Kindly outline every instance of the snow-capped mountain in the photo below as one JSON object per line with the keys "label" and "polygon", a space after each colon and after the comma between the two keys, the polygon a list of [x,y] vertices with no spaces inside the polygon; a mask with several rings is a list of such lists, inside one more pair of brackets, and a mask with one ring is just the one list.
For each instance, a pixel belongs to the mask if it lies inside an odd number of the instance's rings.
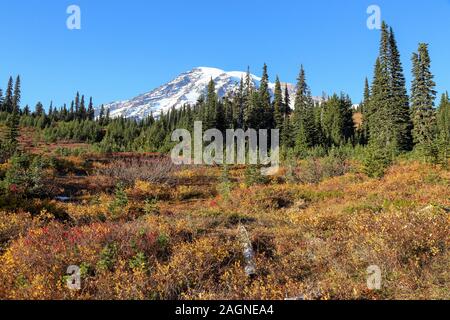
{"label": "snow-capped mountain", "polygon": [[[216,68],[203,67],[199,67],[182,74],[172,81],[154,90],[136,97],[130,100],[114,102],[104,106],[106,110],[110,110],[110,117],[122,117],[140,119],[145,118],[151,114],[157,117],[162,112],[166,112],[173,107],[177,108],[181,107],[185,104],[195,104],[201,95],[206,93],[207,87],[210,80],[213,79],[215,83],[218,95],[222,97],[238,88],[240,80],[246,77],[246,72],[235,71],[231,72],[227,72]],[[295,85],[282,83],[283,90],[287,84],[291,97],[292,108],[294,103]],[[253,83],[257,89],[262,78],[252,75]],[[270,83],[268,88],[273,92],[276,84]],[[321,101],[320,97],[314,100]]]}

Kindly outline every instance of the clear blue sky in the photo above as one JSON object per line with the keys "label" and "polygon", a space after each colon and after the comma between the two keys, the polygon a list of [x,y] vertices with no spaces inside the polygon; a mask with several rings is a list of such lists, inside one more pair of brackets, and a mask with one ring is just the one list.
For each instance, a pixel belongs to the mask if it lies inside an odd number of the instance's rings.
{"label": "clear blue sky", "polygon": [[[366,8],[374,3],[381,7],[383,17],[395,30],[408,82],[410,82],[411,56],[419,41],[430,43],[430,53],[433,61],[432,70],[436,77],[438,91],[450,90],[450,0],[313,0],[280,0],[276,1],[232,0],[223,1],[203,0],[182,1],[132,0],[0,0],[0,87],[4,89],[9,75],[21,74],[23,84],[23,103],[33,106],[39,100],[47,107],[51,99],[57,105],[70,101],[77,90],[93,98],[96,104],[130,98],[154,88],[173,78],[180,73],[197,66],[210,66],[230,70],[245,70],[249,64],[253,73],[259,74],[264,61],[268,64],[271,80],[278,74],[283,82],[295,82],[300,65],[304,64],[311,89],[315,95],[343,91],[348,92],[356,103],[361,99],[364,77],[371,75],[378,48],[379,32],[368,30]],[[82,13],[82,30],[72,32],[66,28],[66,8],[72,4],[80,5]]]}

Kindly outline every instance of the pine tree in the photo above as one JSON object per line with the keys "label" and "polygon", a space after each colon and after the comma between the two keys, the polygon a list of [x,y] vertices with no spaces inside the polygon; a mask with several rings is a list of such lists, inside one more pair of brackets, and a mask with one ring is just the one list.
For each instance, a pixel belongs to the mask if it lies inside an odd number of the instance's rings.
{"label": "pine tree", "polygon": [[392,30],[390,31],[386,23],[383,22],[381,30],[380,52],[375,65],[374,79],[372,85],[370,101],[367,107],[367,124],[368,128],[369,142],[379,147],[388,149],[395,153],[409,148],[410,142],[410,131],[411,127],[410,122],[408,104],[402,69],[395,39]]}
{"label": "pine tree", "polygon": [[74,120],[76,118],[75,109],[75,104],[73,100],[71,102],[70,110],[69,108],[68,119],[66,120],[70,121]]}
{"label": "pine tree", "polygon": [[8,85],[8,103],[12,103],[10,107],[8,107],[11,111],[11,113],[7,120],[7,124],[6,122],[8,132],[7,135],[7,142],[11,155],[17,150],[18,144],[18,138],[20,134],[19,124],[20,118],[20,102],[21,98],[20,83],[20,78],[18,75],[14,88],[14,92],[11,98],[10,87],[12,87],[12,80],[10,77],[10,85]]}
{"label": "pine tree", "polygon": [[315,142],[314,112],[314,106],[312,100],[311,93],[307,84],[304,69],[302,65],[301,68],[297,84],[297,90],[295,102],[295,108],[293,116],[293,125],[295,129],[295,147],[297,155],[304,155],[308,148],[313,146]]}
{"label": "pine tree", "polygon": [[283,125],[284,121],[284,104],[283,100],[281,84],[279,78],[277,77],[276,79],[274,95],[274,101],[273,103],[275,127],[277,129],[282,130]]}
{"label": "pine tree", "polygon": [[86,96],[82,95],[79,107],[79,119],[81,120],[85,120],[87,117],[87,113],[85,105],[85,97]]}
{"label": "pine tree", "polygon": [[12,100],[12,104],[13,112],[18,112],[16,113],[20,114],[20,109],[21,91],[21,83],[20,76],[17,76],[14,88],[14,92]]}
{"label": "pine tree", "polygon": [[216,128],[217,106],[218,101],[215,87],[215,83],[212,77],[208,85],[206,100],[205,102],[206,104],[203,121],[204,123],[203,128],[204,126],[204,131],[212,128]]}
{"label": "pine tree", "polygon": [[3,106],[4,101],[3,92],[1,88],[0,89],[0,112],[6,111],[4,109],[4,104]]}
{"label": "pine tree", "polygon": [[99,115],[98,120],[101,126],[102,125],[103,125],[105,114],[105,109],[103,103],[101,106]]}
{"label": "pine tree", "polygon": [[411,150],[412,146],[412,124],[410,116],[409,100],[406,89],[405,78],[403,74],[403,69],[400,58],[400,54],[397,45],[393,30],[394,29],[390,28],[389,37],[389,61],[388,66],[390,73],[390,87],[391,91],[390,108],[392,125],[394,132],[395,145],[398,150],[403,151]]}
{"label": "pine tree", "polygon": [[45,113],[43,105],[41,102],[38,102],[35,107],[35,116],[37,117],[41,117],[45,115]]}
{"label": "pine tree", "polygon": [[13,111],[13,78],[11,77],[10,76],[5,94],[4,102],[3,104],[3,108],[5,112],[12,113]]}
{"label": "pine tree", "polygon": [[28,105],[27,104],[24,108],[23,113],[25,116],[29,116],[31,112],[30,113],[30,109]]}
{"label": "pine tree", "polygon": [[289,116],[292,112],[291,107],[290,108],[291,103],[289,91],[287,84],[285,87],[284,94],[283,114],[284,118],[285,117]]}
{"label": "pine tree", "polygon": [[335,94],[323,104],[323,116],[322,125],[325,139],[328,146],[341,146],[351,140],[354,134],[354,125],[352,115],[352,103],[349,97],[343,94],[339,98],[337,94]]}
{"label": "pine tree", "polygon": [[360,142],[361,144],[365,144],[368,142],[369,138],[369,129],[368,120],[371,116],[370,111],[371,113],[370,104],[370,97],[371,93],[368,79],[366,76],[365,80],[364,91],[364,98],[360,108],[362,116],[362,120],[361,133]]}
{"label": "pine tree", "polygon": [[74,119],[81,119],[80,108],[80,95],[78,91],[75,98],[75,103],[74,108],[75,106],[74,113]]}
{"label": "pine tree", "polygon": [[380,52],[375,65],[374,78],[370,92],[366,82],[365,101],[369,97],[369,102],[363,103],[364,121],[364,125],[363,129],[365,137],[372,143],[382,148],[386,148],[395,153],[402,151],[406,151],[411,149],[412,141],[411,133],[412,125],[408,99],[400,56],[393,30],[383,21],[381,31]]}
{"label": "pine tree", "polygon": [[436,94],[435,87],[434,77],[430,70],[431,62],[428,51],[428,45],[420,42],[418,52],[413,54],[412,60],[413,62],[413,78],[411,91],[412,117],[414,126],[413,131],[413,135],[415,144],[420,147],[424,147],[432,142],[435,136],[436,130],[436,116],[434,108],[434,102]]}
{"label": "pine tree", "polygon": [[245,79],[241,78],[239,87],[236,93],[233,97],[232,105],[233,111],[233,128],[244,128],[244,80]]}
{"label": "pine tree", "polygon": [[261,115],[258,109],[259,101],[259,96],[257,91],[256,93],[254,86],[251,73],[249,68],[248,68],[245,80],[244,93],[243,102],[244,100],[244,129],[252,128],[253,129],[257,129],[257,127],[260,122],[260,117]]}
{"label": "pine tree", "polygon": [[448,164],[448,159],[450,152],[450,101],[448,93],[442,95],[440,104],[438,109],[437,116],[438,136],[437,141],[439,152],[441,156],[441,163],[447,166]]}
{"label": "pine tree", "polygon": [[366,120],[368,125],[369,137],[369,142],[380,147],[384,148],[388,147],[391,141],[390,133],[391,129],[389,123],[390,122],[389,115],[389,90],[387,69],[382,64],[380,58],[376,59],[374,78],[372,84],[372,89],[370,101],[367,112],[368,116]]}
{"label": "pine tree", "polygon": [[88,120],[89,120],[93,121],[95,118],[95,111],[93,103],[93,100],[91,96],[90,98],[87,112],[87,116]]}
{"label": "pine tree", "polygon": [[[260,83],[259,94],[259,109],[261,113],[261,121],[256,128],[269,129],[274,128],[274,113],[271,102],[271,96],[269,90],[269,78],[266,64],[264,64],[262,78]],[[280,93],[281,91],[281,85],[280,87]]]}

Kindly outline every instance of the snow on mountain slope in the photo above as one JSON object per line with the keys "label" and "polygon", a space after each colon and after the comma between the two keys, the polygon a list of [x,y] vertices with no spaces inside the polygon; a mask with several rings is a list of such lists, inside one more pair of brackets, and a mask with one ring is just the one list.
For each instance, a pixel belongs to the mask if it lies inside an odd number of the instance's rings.
{"label": "snow on mountain slope", "polygon": [[[140,95],[130,100],[116,102],[105,105],[106,110],[109,109],[111,117],[124,117],[129,118],[142,119],[152,114],[157,117],[162,112],[166,112],[173,107],[179,108],[186,104],[195,104],[201,95],[206,93],[207,87],[210,80],[213,79],[215,83],[218,95],[222,97],[238,88],[240,80],[246,77],[246,73],[238,71],[228,72],[215,68],[203,67],[199,67],[182,74],[172,81],[150,92]],[[283,84],[283,91],[285,85],[287,85],[291,95],[291,103],[294,104],[295,86],[290,84]],[[254,85],[258,87],[261,80],[259,77],[252,75]],[[275,85],[271,83],[268,88],[273,92]]]}

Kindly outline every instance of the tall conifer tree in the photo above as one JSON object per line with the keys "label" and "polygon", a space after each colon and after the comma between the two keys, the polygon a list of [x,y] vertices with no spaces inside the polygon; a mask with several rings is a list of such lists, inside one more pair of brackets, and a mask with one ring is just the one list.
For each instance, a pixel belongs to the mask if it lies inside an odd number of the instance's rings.
{"label": "tall conifer tree", "polygon": [[434,139],[436,131],[436,116],[434,108],[434,101],[436,96],[434,77],[430,71],[431,61],[428,51],[428,45],[420,42],[418,52],[413,54],[412,60],[413,64],[413,78],[411,92],[412,116],[414,127],[413,131],[414,141],[418,146],[425,146],[430,143]]}

